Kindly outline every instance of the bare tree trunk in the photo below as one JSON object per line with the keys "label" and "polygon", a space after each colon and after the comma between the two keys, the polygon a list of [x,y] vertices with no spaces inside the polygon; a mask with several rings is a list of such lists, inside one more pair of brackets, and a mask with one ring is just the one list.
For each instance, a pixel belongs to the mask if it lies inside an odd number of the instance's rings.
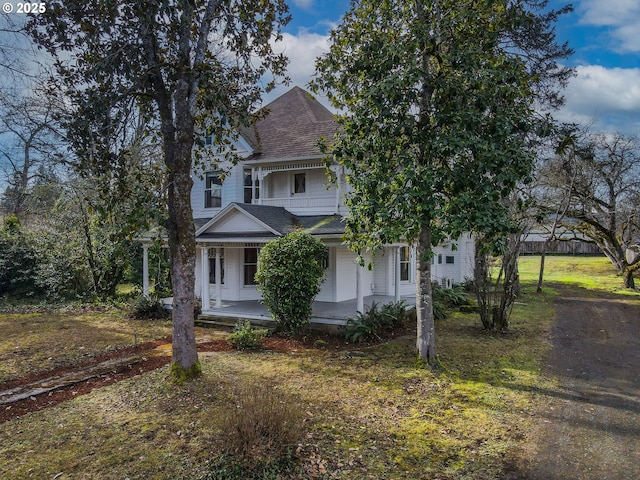
{"label": "bare tree trunk", "polygon": [[474,282],[475,293],[477,298],[480,317],[484,329],[492,329],[491,311],[492,297],[491,290],[492,286],[489,277],[489,257],[482,247],[482,239],[479,237],[476,241],[475,255]]}
{"label": "bare tree trunk", "polygon": [[545,241],[543,245],[543,248],[541,254],[539,271],[539,275],[537,287],[536,291],[539,293],[542,292],[542,288],[544,275],[546,252],[547,241]]}
{"label": "bare tree trunk", "polygon": [[[171,273],[173,297],[173,336],[172,343],[174,364],[180,367],[173,370],[183,370],[185,374],[178,374],[175,379],[179,380],[184,376],[189,377],[199,375],[199,366],[195,338],[194,310],[195,258],[195,231],[190,196],[193,181],[190,174],[190,148],[188,152],[180,151],[176,156],[174,168],[169,171],[168,209],[169,213],[168,230],[168,241],[171,260]],[[182,150],[187,148],[182,145]]]}
{"label": "bare tree trunk", "polygon": [[419,236],[417,251],[417,279],[416,286],[417,290],[416,300],[417,322],[417,348],[420,358],[426,362],[429,366],[433,366],[437,363],[435,345],[435,334],[431,277],[431,229],[427,226],[423,226]]}

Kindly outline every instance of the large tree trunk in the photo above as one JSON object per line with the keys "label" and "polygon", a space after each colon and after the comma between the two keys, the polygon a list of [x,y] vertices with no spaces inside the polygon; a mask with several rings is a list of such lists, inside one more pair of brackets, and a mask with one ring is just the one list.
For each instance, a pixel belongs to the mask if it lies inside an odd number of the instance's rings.
{"label": "large tree trunk", "polygon": [[168,164],[173,166],[169,170],[168,212],[169,216],[167,228],[168,232],[168,242],[171,259],[171,273],[173,297],[173,337],[172,341],[173,353],[173,371],[177,381],[200,374],[195,338],[194,313],[195,263],[195,230],[190,195],[193,182],[191,176],[191,143],[166,142],[172,144],[172,152],[166,156],[174,158]]}
{"label": "large tree trunk", "polygon": [[417,275],[416,290],[417,332],[417,348],[420,358],[433,367],[436,363],[435,337],[434,326],[433,303],[431,276],[431,231],[429,227],[423,226],[419,236],[417,251]]}

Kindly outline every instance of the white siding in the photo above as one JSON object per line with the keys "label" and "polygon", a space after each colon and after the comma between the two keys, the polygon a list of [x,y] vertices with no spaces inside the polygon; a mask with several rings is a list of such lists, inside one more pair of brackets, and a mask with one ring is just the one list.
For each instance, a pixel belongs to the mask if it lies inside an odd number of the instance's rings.
{"label": "white siding", "polygon": [[224,215],[222,219],[216,221],[213,227],[216,233],[236,233],[240,232],[263,233],[271,233],[269,230],[244,214],[238,211],[233,207],[229,207],[233,210]]}
{"label": "white siding", "polygon": [[[228,172],[222,184],[222,200],[220,208],[204,208],[205,203],[204,199],[205,183],[204,173],[201,179],[195,175],[192,176],[194,183],[191,194],[191,201],[194,214],[194,218],[212,218],[220,211],[230,203],[235,202],[243,203],[244,197],[244,178],[242,165],[239,164],[232,167],[227,164]],[[214,171],[212,169],[207,171]]]}
{"label": "white siding", "polygon": [[354,299],[357,297],[357,269],[362,268],[363,295],[368,296],[373,293],[372,288],[374,281],[374,273],[365,267],[361,267],[356,263],[356,255],[345,246],[336,247],[336,302]]}
{"label": "white siding", "polygon": [[317,301],[330,302],[335,302],[336,294],[336,251],[336,247],[329,247],[329,262],[328,267],[325,273],[325,280],[321,285],[321,289],[316,299]]}
{"label": "white siding", "polygon": [[376,253],[373,259],[374,266],[373,267],[373,293],[380,295],[389,295],[389,292],[393,292],[393,250],[386,247],[381,251]]}

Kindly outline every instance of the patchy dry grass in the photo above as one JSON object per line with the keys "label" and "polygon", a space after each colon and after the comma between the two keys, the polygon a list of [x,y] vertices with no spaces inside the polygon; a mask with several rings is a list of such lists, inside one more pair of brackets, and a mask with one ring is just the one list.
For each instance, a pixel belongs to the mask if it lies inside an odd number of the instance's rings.
{"label": "patchy dry grass", "polygon": [[104,312],[92,311],[36,313],[22,313],[0,314],[0,363],[0,383],[61,366],[72,365],[109,350],[125,347],[161,338],[171,333],[171,321],[137,321],[126,318],[122,311],[111,310]]}
{"label": "patchy dry grass", "polygon": [[[417,366],[413,336],[358,350],[302,349],[285,353],[265,351],[255,353],[225,352],[200,354],[204,378],[180,388],[166,383],[166,368],[106,387],[62,404],[0,424],[0,478],[54,478],[147,479],[206,478],[208,461],[219,455],[224,445],[223,413],[235,405],[235,398],[246,386],[255,383],[269,385],[299,402],[303,410],[305,436],[299,450],[305,475],[295,478],[384,479],[497,479],[519,461],[525,431],[530,427],[536,398],[530,386],[547,382],[540,373],[540,358],[548,351],[544,335],[553,317],[553,294],[526,294],[514,312],[513,329],[509,334],[489,334],[481,330],[478,318],[471,314],[458,314],[435,325],[441,365],[435,372]],[[5,335],[0,346],[3,361],[25,348],[39,366],[51,355],[51,345],[69,345],[69,351],[95,350],[90,338],[103,348],[131,342],[135,323],[117,318],[118,314],[92,314],[86,317],[61,319],[69,326],[60,332],[48,330],[46,318],[15,317],[1,319]],[[157,335],[162,336],[167,326],[161,325]]]}

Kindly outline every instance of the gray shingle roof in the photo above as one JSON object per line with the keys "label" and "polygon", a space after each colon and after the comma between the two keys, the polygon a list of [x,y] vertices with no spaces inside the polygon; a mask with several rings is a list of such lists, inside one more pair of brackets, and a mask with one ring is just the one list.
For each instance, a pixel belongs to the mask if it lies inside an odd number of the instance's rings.
{"label": "gray shingle roof", "polygon": [[269,160],[275,160],[322,155],[316,143],[323,136],[330,142],[338,129],[338,125],[332,113],[317,101],[312,95],[298,87],[294,87],[259,111],[257,115],[264,114],[264,116],[254,124],[252,129],[245,129],[241,132],[247,141],[257,144],[257,153],[250,159]]}
{"label": "gray shingle roof", "polygon": [[[308,233],[314,235],[340,235],[344,233],[344,224],[340,215],[328,215],[298,216],[293,214],[282,207],[248,204],[233,203],[235,207],[246,212],[268,226],[274,231],[284,235],[300,228],[304,229]],[[228,233],[221,234],[205,232],[198,235],[198,239],[220,239],[234,237],[240,238],[259,235],[257,234],[244,232]],[[265,236],[262,233],[258,236]],[[268,237],[272,234],[266,234]]]}

